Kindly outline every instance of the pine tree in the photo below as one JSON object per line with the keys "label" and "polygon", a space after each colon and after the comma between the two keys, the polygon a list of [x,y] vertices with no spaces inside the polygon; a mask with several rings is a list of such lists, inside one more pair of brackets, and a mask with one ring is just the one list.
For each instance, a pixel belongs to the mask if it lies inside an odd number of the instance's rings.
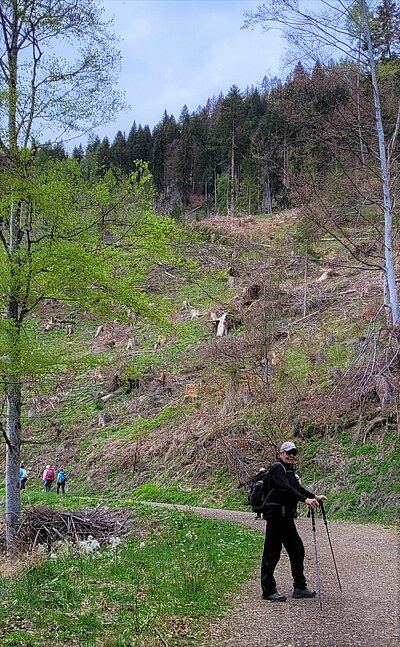
{"label": "pine tree", "polygon": [[129,157],[128,146],[125,134],[120,131],[118,131],[113,142],[110,147],[110,161],[116,168],[121,170],[126,175],[129,171]]}
{"label": "pine tree", "polygon": [[153,144],[151,169],[158,192],[163,192],[167,190],[169,181],[171,181],[173,173],[171,164],[169,163],[171,155],[173,143],[179,138],[179,129],[173,115],[169,116],[166,110],[164,112],[163,117],[159,124],[154,128],[153,135]]}
{"label": "pine tree", "polygon": [[238,166],[240,157],[242,153],[240,146],[241,127],[244,114],[244,107],[243,98],[237,86],[233,85],[226,97],[222,102],[220,114],[215,128],[221,148],[224,152],[225,162],[225,167],[229,180],[229,194],[227,197],[227,213],[234,216],[235,208],[235,203],[239,188],[238,183]]}
{"label": "pine tree", "polygon": [[381,62],[386,62],[400,58],[400,7],[395,0],[382,0],[382,3],[377,7],[376,14],[376,18],[373,19],[371,27],[371,34],[373,47]]}
{"label": "pine tree", "polygon": [[97,148],[95,158],[97,166],[99,176],[102,177],[107,172],[110,167],[112,159],[110,143],[108,137],[104,137],[103,139]]}
{"label": "pine tree", "polygon": [[187,107],[186,105],[182,108],[178,124],[179,124],[180,134],[175,165],[176,184],[181,202],[182,210],[184,209],[188,201],[192,186],[192,144],[191,121]]}
{"label": "pine tree", "polygon": [[84,156],[84,152],[82,144],[78,144],[80,145],[78,147],[74,146],[72,154],[72,157],[79,163],[83,160]]}

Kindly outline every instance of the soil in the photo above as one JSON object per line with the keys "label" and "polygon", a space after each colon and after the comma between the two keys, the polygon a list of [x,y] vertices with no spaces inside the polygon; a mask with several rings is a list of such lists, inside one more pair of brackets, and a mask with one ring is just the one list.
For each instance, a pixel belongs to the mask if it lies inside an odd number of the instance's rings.
{"label": "soil", "polygon": [[[316,536],[321,579],[321,610],[319,596],[306,600],[292,599],[289,559],[284,551],[276,571],[278,590],[288,596],[286,603],[273,603],[260,599],[259,568],[232,601],[224,616],[210,623],[208,639],[200,647],[397,647],[399,643],[399,537],[395,530],[378,526],[327,521],[343,591],[340,592],[324,523],[317,515]],[[264,532],[264,522],[255,520],[253,513],[170,505],[169,507],[195,512],[204,516],[241,523]],[[306,549],[305,569],[309,588],[318,589],[315,573],[315,553],[310,519],[300,518],[296,523]]]}

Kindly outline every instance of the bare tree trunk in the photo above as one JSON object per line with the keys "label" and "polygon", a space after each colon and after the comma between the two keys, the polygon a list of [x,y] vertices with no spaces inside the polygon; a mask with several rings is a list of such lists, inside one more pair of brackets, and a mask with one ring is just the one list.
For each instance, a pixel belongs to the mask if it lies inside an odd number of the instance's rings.
{"label": "bare tree trunk", "polygon": [[357,68],[357,79],[356,83],[357,101],[357,109],[358,131],[359,143],[361,163],[363,167],[365,163],[364,145],[362,136],[361,117],[361,112],[360,89],[360,69],[361,47],[362,46],[361,39],[361,34],[360,34],[358,47]]}
{"label": "bare tree trunk", "polygon": [[19,522],[20,512],[21,507],[20,500],[20,491],[18,487],[19,477],[20,449],[20,438],[21,390],[19,382],[10,386],[7,394],[6,451],[5,514],[6,546],[8,555],[12,557],[15,547],[15,529]]}
{"label": "bare tree trunk", "polygon": [[[5,514],[6,548],[8,556],[13,554],[15,547],[15,530],[19,521],[20,511],[19,469],[21,434],[21,392],[19,350],[20,333],[19,310],[19,267],[20,263],[19,252],[21,237],[20,221],[21,217],[21,204],[13,202],[11,206],[9,232],[8,259],[11,277],[11,287],[4,316],[5,320],[9,346],[7,355],[8,365],[5,379],[7,408],[6,417],[6,466],[5,481],[6,485],[5,500]],[[13,37],[8,54],[9,73],[8,88],[8,131],[11,163],[17,169],[18,160],[17,117],[17,68],[18,58],[17,41],[18,19],[18,6],[16,1],[13,5],[12,29]]]}
{"label": "bare tree trunk", "polygon": [[386,272],[382,273],[383,288],[384,300],[385,312],[385,316],[387,325],[390,325],[391,321],[391,316],[390,299],[387,281],[387,277]]}
{"label": "bare tree trunk", "polygon": [[263,191],[263,212],[270,214],[272,213],[272,201],[271,192],[270,177],[268,169],[266,169],[265,173]]}
{"label": "bare tree trunk", "polygon": [[308,302],[308,265],[307,250],[306,252],[305,262],[304,269],[304,287],[303,308],[303,317],[307,316]]}
{"label": "bare tree trunk", "polygon": [[231,152],[230,175],[230,198],[228,212],[229,215],[232,216],[234,215],[235,207],[235,127],[233,126],[231,141]]}
{"label": "bare tree trunk", "polygon": [[217,176],[216,167],[214,167],[214,209],[216,213],[217,211]]}
{"label": "bare tree trunk", "polygon": [[286,190],[287,189],[289,188],[289,164],[288,157],[289,159],[288,151],[288,147],[286,137],[286,133],[284,137],[283,148],[283,184]]}
{"label": "bare tree trunk", "polygon": [[5,316],[8,338],[9,349],[7,354],[8,366],[6,377],[6,399],[7,403],[6,422],[6,469],[5,516],[6,544],[7,554],[12,555],[15,547],[14,537],[20,514],[20,491],[18,487],[18,473],[20,457],[21,429],[21,392],[19,350],[20,331],[18,294],[19,290],[19,260],[18,256],[20,233],[20,206],[14,204],[10,218],[10,230],[9,259],[11,271],[12,287],[7,306]]}
{"label": "bare tree trunk", "polygon": [[393,256],[392,237],[392,200],[390,184],[390,173],[387,162],[384,131],[383,126],[379,91],[369,23],[368,18],[367,8],[365,0],[361,0],[364,22],[364,27],[367,44],[373,90],[375,110],[375,116],[379,148],[379,154],[381,170],[381,176],[383,187],[384,222],[385,228],[384,239],[385,249],[385,264],[392,319],[392,323],[396,326],[399,322],[399,307]]}

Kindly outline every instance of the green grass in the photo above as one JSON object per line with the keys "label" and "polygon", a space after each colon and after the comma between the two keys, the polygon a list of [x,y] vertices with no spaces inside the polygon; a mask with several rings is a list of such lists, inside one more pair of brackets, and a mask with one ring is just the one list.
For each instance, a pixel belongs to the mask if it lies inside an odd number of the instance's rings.
{"label": "green grass", "polygon": [[[57,508],[72,509],[90,507],[101,504],[112,506],[117,506],[119,502],[115,500],[115,493],[108,495],[103,493],[98,495],[86,495],[75,491],[75,484],[68,481],[66,487],[66,495],[57,495],[55,484],[49,494],[43,491],[43,481],[34,481],[28,480],[27,489],[21,492],[21,502],[22,510],[35,505],[45,505],[51,508]],[[5,496],[5,488],[3,485],[0,489],[0,498]],[[4,514],[4,500],[0,505],[0,515]]]}
{"label": "green grass", "polygon": [[388,432],[381,438],[367,442],[352,439],[347,432],[339,433],[336,437],[328,436],[321,438],[316,436],[309,439],[301,449],[303,467],[301,473],[304,484],[314,483],[319,492],[324,493],[328,496],[327,509],[332,517],[349,521],[387,523],[397,523],[400,515],[400,489],[398,477],[400,465],[400,441],[397,431]]}
{"label": "green grass", "polygon": [[179,422],[183,416],[183,411],[177,406],[172,405],[165,407],[158,413],[155,416],[147,418],[137,417],[132,422],[125,426],[111,427],[106,431],[104,432],[109,438],[111,430],[113,438],[128,438],[132,440],[141,438],[147,434],[153,431],[161,426],[168,425]]}
{"label": "green grass", "polygon": [[284,374],[293,380],[303,380],[312,372],[312,367],[307,350],[293,347],[290,347],[285,350],[283,363],[284,369]]}
{"label": "green grass", "polygon": [[158,335],[154,332],[150,334],[150,344],[141,352],[129,363],[125,366],[124,373],[124,377],[133,378],[146,379],[151,370],[155,367],[161,367],[179,375],[181,368],[187,358],[188,351],[195,352],[198,345],[210,336],[210,331],[203,320],[199,319],[195,319],[175,325],[169,338],[167,337],[165,346],[161,346],[155,353],[154,346]]}
{"label": "green grass", "polygon": [[142,501],[157,502],[213,508],[212,507],[234,510],[244,510],[249,511],[243,491],[237,489],[232,489],[232,483],[226,482],[219,482],[217,476],[209,485],[203,486],[198,486],[188,483],[186,484],[178,483],[167,485],[159,485],[152,483],[146,483],[132,490],[129,496],[134,500]]}
{"label": "green grass", "polygon": [[0,585],[6,592],[0,599],[0,640],[2,646],[28,645],[32,647],[43,647],[51,641],[52,645],[74,645],[78,647],[163,647],[187,647],[198,642],[204,634],[207,621],[221,612],[226,605],[230,594],[247,578],[260,558],[262,547],[262,535],[228,522],[219,522],[173,511],[144,509],[137,512],[137,523],[142,533],[123,544],[115,554],[105,549],[95,558],[79,557],[45,561],[42,566],[33,568],[14,582],[3,580]]}
{"label": "green grass", "polygon": [[207,308],[219,303],[225,303],[233,296],[234,292],[227,284],[227,272],[223,270],[215,272],[213,276],[205,275],[200,276],[195,279],[189,284],[182,287],[180,291],[180,296],[185,300],[189,301],[194,308]]}

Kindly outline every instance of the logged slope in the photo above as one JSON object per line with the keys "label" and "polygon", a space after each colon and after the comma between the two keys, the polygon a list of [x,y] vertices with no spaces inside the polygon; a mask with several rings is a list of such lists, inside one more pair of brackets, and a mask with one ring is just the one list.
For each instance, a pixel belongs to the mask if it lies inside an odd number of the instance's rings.
{"label": "logged slope", "polygon": [[[118,312],[106,322],[54,302],[45,303],[34,324],[45,338],[51,356],[62,346],[70,351],[69,371],[60,378],[55,388],[33,389],[26,401],[24,419],[26,436],[42,438],[41,446],[24,445],[24,458],[39,481],[45,463],[62,464],[70,474],[69,491],[113,494],[123,479],[123,496],[171,502],[237,507],[244,504],[243,487],[257,467],[273,459],[276,447],[287,437],[295,437],[301,449],[301,472],[304,482],[332,494],[330,513],[353,519],[395,520],[398,503],[397,479],[399,455],[397,400],[400,380],[395,362],[386,373],[388,332],[380,305],[381,283],[379,272],[358,270],[347,253],[332,236],[315,237],[307,245],[307,262],[302,221],[295,210],[260,218],[212,218],[193,225],[196,236],[185,247],[186,267],[160,267],[148,280],[148,290],[165,296],[171,307],[171,325],[167,331]],[[216,338],[217,322],[226,313],[227,336]],[[62,323],[73,319],[73,334],[67,336]],[[365,242],[368,231],[351,232]],[[393,396],[391,402],[385,401],[385,386]],[[85,369],[81,358],[87,356]]]}

